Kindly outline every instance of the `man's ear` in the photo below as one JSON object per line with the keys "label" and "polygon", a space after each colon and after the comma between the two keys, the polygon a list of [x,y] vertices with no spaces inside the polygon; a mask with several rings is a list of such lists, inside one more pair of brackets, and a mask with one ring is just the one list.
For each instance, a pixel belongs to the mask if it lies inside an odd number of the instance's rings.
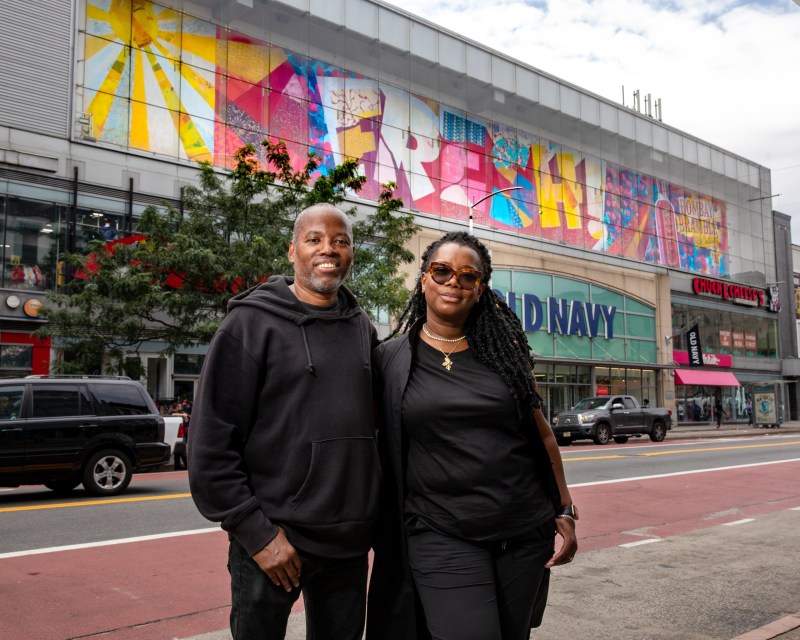
{"label": "man's ear", "polygon": [[295,260],[294,259],[295,248],[294,243],[293,241],[290,241],[288,247],[288,258],[289,262],[293,264]]}

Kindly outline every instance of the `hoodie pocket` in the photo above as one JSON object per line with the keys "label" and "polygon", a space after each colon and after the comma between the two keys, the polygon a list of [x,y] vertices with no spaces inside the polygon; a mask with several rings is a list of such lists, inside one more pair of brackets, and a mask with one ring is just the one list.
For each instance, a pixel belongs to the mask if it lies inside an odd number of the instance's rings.
{"label": "hoodie pocket", "polygon": [[380,483],[379,463],[375,439],[371,437],[349,437],[317,441],[313,441],[310,467],[301,488],[289,502],[298,520],[310,524],[330,524],[340,522],[367,521],[376,517]]}

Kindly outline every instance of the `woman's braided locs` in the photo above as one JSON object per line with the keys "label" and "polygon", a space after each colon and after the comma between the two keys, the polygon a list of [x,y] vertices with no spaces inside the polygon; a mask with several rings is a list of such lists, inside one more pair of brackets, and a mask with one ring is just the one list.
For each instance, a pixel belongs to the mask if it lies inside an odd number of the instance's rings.
{"label": "woman's braided locs", "polygon": [[[472,310],[465,327],[465,332],[470,348],[477,359],[501,377],[515,401],[520,416],[529,415],[535,401],[533,370],[533,363],[525,334],[518,318],[505,302],[487,286]],[[440,247],[450,243],[473,249],[479,257],[483,285],[489,282],[492,273],[491,258],[487,247],[472,235],[460,231],[448,233],[428,246],[422,256],[421,271],[408,304],[400,315],[396,327],[387,339],[401,333],[406,333],[418,319],[426,317],[427,307],[421,284],[421,274],[427,271],[433,258]]]}

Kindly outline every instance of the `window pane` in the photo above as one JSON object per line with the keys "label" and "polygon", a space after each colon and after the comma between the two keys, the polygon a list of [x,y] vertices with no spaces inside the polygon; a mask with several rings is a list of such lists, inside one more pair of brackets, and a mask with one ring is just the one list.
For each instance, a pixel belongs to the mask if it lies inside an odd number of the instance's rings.
{"label": "window pane", "polygon": [[202,354],[191,354],[177,353],[174,357],[174,373],[184,375],[199,375],[205,356]]}
{"label": "window pane", "polygon": [[60,250],[64,250],[66,232],[62,230],[58,217],[59,206],[49,203],[32,201],[15,198],[8,198],[8,225],[6,229],[3,266],[3,280],[6,287],[30,290],[42,290],[52,287],[52,280],[55,269],[54,258]]}
{"label": "window pane", "polygon": [[543,300],[552,295],[553,286],[552,283],[552,276],[547,274],[514,272],[513,277],[513,283],[514,291],[520,293],[529,293],[535,295]]}
{"label": "window pane", "polygon": [[592,345],[591,341],[583,337],[576,336],[562,335],[558,334],[556,337],[556,356],[564,358],[579,358],[583,359],[592,357]]}
{"label": "window pane", "polygon": [[544,331],[535,331],[526,333],[530,347],[534,355],[550,357],[554,356],[554,351],[553,336],[552,336]]}
{"label": "window pane", "polygon": [[644,317],[631,314],[627,314],[626,336],[645,337],[652,338],[655,334],[655,319],[651,317]]}
{"label": "window pane", "polygon": [[28,345],[0,345],[0,369],[19,369],[30,370],[32,363],[32,346]]}
{"label": "window pane", "polygon": [[24,390],[24,386],[20,385],[18,386],[5,386],[0,389],[0,420],[12,420],[18,418],[20,414]]}
{"label": "window pane", "polygon": [[33,405],[32,418],[65,417],[87,415],[92,415],[91,403],[85,391],[82,387],[69,386],[71,387],[43,388],[33,388]]}
{"label": "window pane", "polygon": [[619,310],[623,309],[624,303],[624,299],[622,295],[602,288],[593,286],[592,289],[592,302],[616,307]]}
{"label": "window pane", "polygon": [[150,409],[147,404],[146,400],[136,387],[129,385],[125,385],[103,384],[101,383],[94,386],[95,393],[106,415],[145,415],[151,413]]}

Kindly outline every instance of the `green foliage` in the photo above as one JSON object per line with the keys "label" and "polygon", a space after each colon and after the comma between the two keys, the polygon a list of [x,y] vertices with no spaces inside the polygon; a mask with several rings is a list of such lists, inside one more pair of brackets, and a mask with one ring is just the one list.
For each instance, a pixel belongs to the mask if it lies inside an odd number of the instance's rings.
{"label": "green foliage", "polygon": [[[286,254],[295,218],[304,208],[325,201],[340,206],[347,192],[358,193],[365,181],[355,161],[346,161],[309,184],[320,160],[311,153],[302,171],[293,171],[284,143],[263,142],[269,172],[260,168],[255,147],[247,145],[235,153],[235,169],[222,177],[208,163],[200,166],[199,187],[184,187],[181,209],[148,207],[139,219],[136,231],[142,238],[139,242],[109,246],[99,240],[91,244],[89,255],[64,255],[67,272],[78,275],[61,291],[51,293],[41,314],[50,321],[37,334],[55,337],[64,346],[65,359],[58,365],[62,373],[86,373],[97,367],[103,352],[111,362],[105,372],[139,375],[137,355],[147,342],[158,341],[163,344],[162,354],[173,353],[182,346],[208,343],[223,318],[228,300],[235,294],[258,284],[273,274],[292,273]],[[414,257],[404,246],[417,229],[412,215],[399,212],[403,202],[393,197],[394,184],[386,184],[374,213],[357,217],[355,207],[346,212],[354,219],[355,266],[348,284],[373,319],[379,309],[397,312],[409,296],[398,269]]]}

